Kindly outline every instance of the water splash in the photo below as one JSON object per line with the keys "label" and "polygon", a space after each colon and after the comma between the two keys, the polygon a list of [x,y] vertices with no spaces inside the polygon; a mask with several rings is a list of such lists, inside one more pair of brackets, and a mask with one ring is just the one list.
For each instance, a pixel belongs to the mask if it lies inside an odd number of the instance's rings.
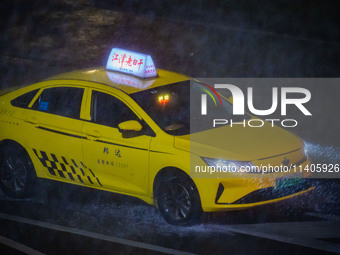
{"label": "water splash", "polygon": [[311,157],[313,162],[316,163],[325,163],[338,164],[340,161],[340,149],[339,147],[323,145],[310,143],[309,142],[305,142],[305,144],[307,148],[308,153]]}

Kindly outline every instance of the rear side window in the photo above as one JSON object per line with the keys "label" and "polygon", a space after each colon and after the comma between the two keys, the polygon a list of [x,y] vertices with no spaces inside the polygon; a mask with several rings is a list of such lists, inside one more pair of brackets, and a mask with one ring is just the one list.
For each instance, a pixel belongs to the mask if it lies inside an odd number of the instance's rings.
{"label": "rear side window", "polygon": [[117,98],[108,94],[96,91],[92,91],[92,103],[91,120],[96,123],[107,126],[117,128],[119,123],[130,120],[139,120],[139,119],[130,108]]}
{"label": "rear side window", "polygon": [[48,88],[44,90],[33,105],[32,109],[61,116],[73,118],[80,118],[80,113],[81,105],[84,89],[80,88],[70,87],[57,87],[55,88]]}
{"label": "rear side window", "polygon": [[20,96],[16,98],[11,101],[12,106],[24,108],[28,107],[29,104],[32,100],[39,90],[37,89],[32,91],[31,91]]}

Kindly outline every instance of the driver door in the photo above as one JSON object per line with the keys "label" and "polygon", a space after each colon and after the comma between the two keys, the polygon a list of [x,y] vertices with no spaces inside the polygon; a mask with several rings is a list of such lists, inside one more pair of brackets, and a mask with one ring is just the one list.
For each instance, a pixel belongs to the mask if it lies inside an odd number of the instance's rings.
{"label": "driver door", "polygon": [[103,188],[113,190],[120,192],[144,195],[148,195],[148,178],[149,156],[149,149],[151,140],[151,136],[142,135],[124,139],[118,129],[118,124],[125,121],[132,120],[140,121],[140,119],[130,107],[117,96],[108,92],[99,90],[91,90],[91,104],[90,121],[84,122],[83,133],[89,139],[83,140],[83,152],[85,164],[92,170],[98,181],[97,184]]}

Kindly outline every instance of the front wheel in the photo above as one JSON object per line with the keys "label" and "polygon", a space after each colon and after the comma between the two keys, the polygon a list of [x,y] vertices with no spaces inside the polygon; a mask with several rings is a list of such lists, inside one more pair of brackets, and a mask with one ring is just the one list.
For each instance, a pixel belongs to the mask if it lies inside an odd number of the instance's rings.
{"label": "front wheel", "polygon": [[9,196],[15,198],[22,198],[28,196],[31,192],[33,183],[35,179],[34,167],[31,160],[29,156],[25,150],[16,146],[12,146],[10,147],[6,147],[1,149],[0,166],[0,186],[4,193]]}
{"label": "front wheel", "polygon": [[192,180],[187,176],[183,174],[168,174],[161,177],[156,189],[156,197],[159,209],[162,215],[167,222],[171,224],[178,225],[192,225],[199,222],[202,214],[202,210],[201,205],[199,194],[196,186]]}

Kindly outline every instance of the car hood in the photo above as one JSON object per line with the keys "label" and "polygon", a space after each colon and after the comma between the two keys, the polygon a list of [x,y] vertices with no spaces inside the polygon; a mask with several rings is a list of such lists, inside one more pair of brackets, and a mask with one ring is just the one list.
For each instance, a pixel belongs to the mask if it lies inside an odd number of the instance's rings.
{"label": "car hood", "polygon": [[229,126],[225,126],[204,131],[188,135],[175,137],[174,146],[179,149],[185,150],[203,157],[217,158],[224,159],[246,161],[250,161],[283,154],[303,147],[303,141],[295,135],[281,128],[275,126],[273,127],[268,122],[265,125],[259,128],[251,127],[244,127],[241,125],[231,127]]}

